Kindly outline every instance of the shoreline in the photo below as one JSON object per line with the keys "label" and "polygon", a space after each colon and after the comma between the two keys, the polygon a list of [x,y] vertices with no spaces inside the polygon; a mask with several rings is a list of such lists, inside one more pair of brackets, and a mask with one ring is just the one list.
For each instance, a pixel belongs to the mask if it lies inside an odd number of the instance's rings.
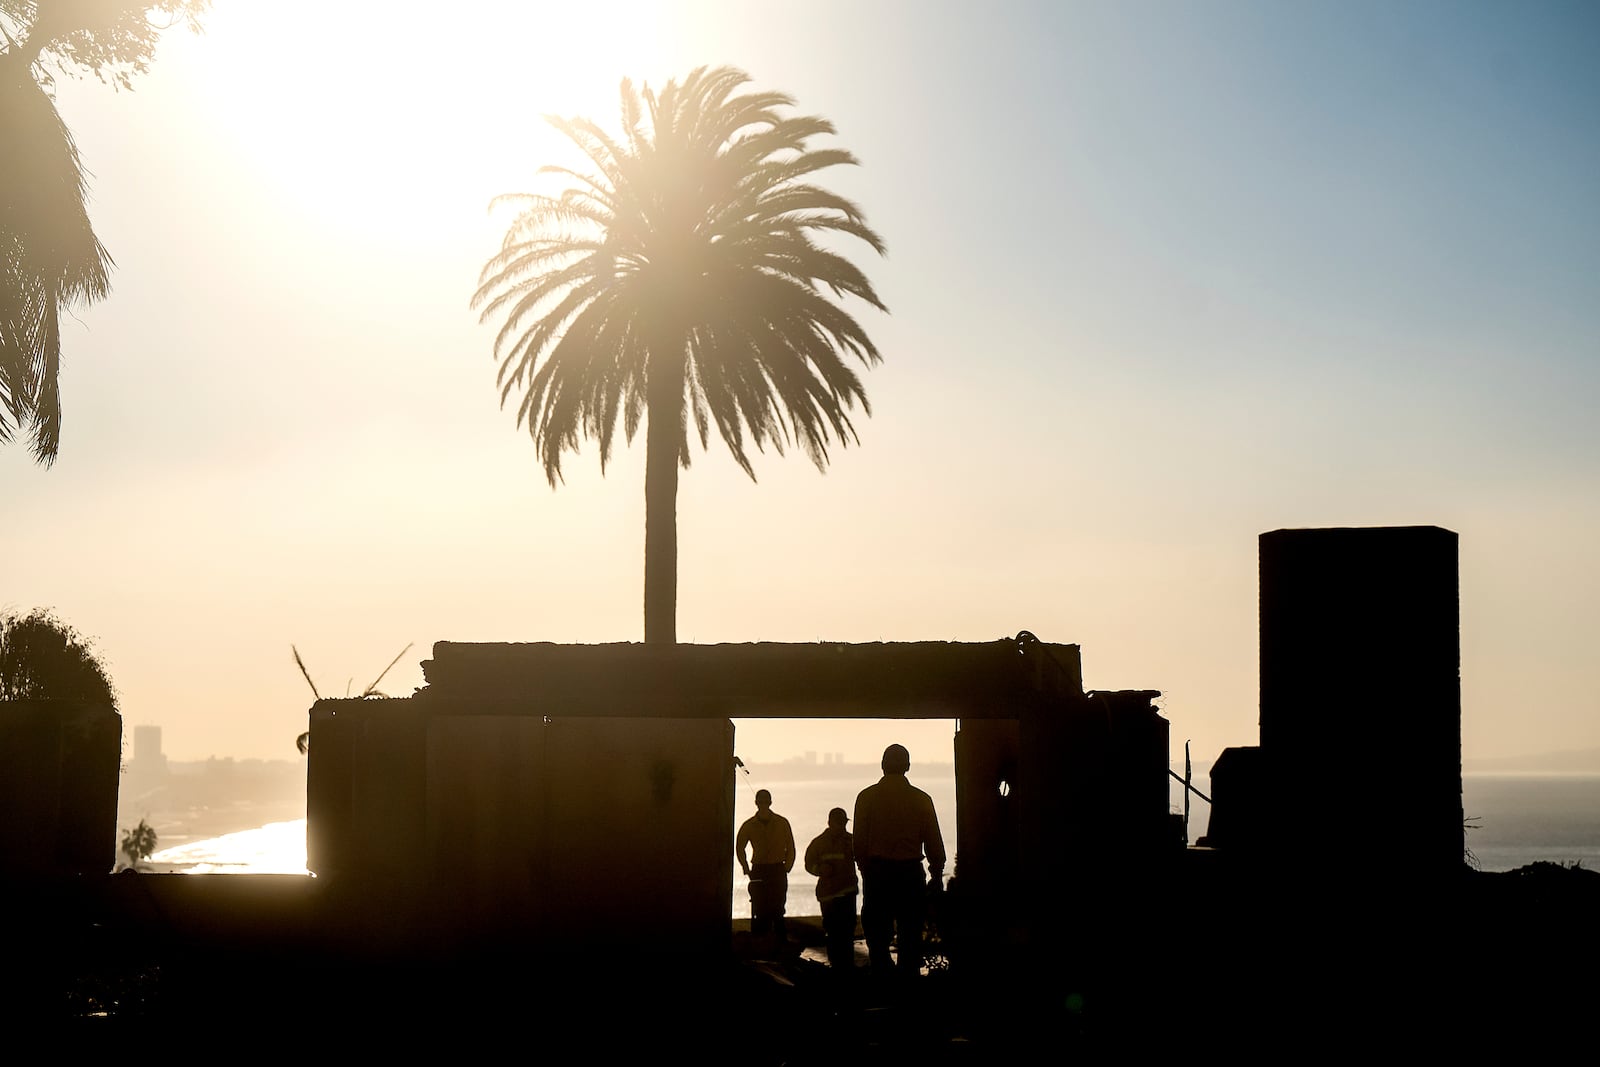
{"label": "shoreline", "polygon": [[[298,803],[246,803],[217,808],[199,806],[178,811],[160,811],[140,816],[156,831],[156,853],[234,834],[258,829],[270,824],[307,819],[304,800]],[[120,847],[123,832],[138,824],[139,819],[123,819],[120,815],[117,830],[118,861],[125,859]]]}

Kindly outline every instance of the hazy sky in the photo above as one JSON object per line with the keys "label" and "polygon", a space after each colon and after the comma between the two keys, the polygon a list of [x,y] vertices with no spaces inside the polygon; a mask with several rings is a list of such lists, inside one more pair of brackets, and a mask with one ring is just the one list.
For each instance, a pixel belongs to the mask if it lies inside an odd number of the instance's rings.
{"label": "hazy sky", "polygon": [[[636,3],[217,1],[202,37],[173,32],[132,94],[64,79],[58,101],[92,173],[92,221],[117,262],[112,295],[66,323],[61,458],[45,470],[18,444],[0,450],[0,608],[50,607],[97,642],[118,687],[127,724],[160,724],[169,757],[291,757],[312,697],[289,652],[296,644],[324,696],[360,691],[410,642],[381,689],[409,695],[434,641],[636,641],[642,638],[643,435],[602,480],[593,446],[568,461],[566,485],[552,491],[511,411],[499,409],[490,337],[467,303],[508,219],[486,211],[494,194],[537,188],[539,165],[578,161],[540,116],[584,114],[614,128],[621,77],[658,84],[702,64],[734,64],[832,121],[863,166],[824,174],[889,242],[887,259],[861,259],[892,314],[860,313],[886,360],[864,378],[874,413],[824,476],[799,455],[759,457],[754,485],[713,441],[680,486],[679,638],[688,642],[994,640],[1020,631],[1080,646],[1086,687],[1160,689],[1177,761],[1257,741],[1257,534],[1290,526],[1439,524],[1461,535],[1463,751],[1468,758],[1600,746],[1593,621],[1600,580],[1600,7],[1587,3]],[[906,738],[916,759],[949,759],[950,723],[854,730],[739,722],[738,751],[755,761],[816,749],[874,761],[887,739]],[[1359,693],[1361,634],[1333,659]]]}

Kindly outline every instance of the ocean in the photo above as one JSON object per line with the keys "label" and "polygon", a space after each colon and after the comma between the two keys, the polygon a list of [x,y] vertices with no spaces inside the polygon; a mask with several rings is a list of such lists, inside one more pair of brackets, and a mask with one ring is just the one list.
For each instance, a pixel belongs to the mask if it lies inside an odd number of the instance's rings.
{"label": "ocean", "polygon": [[[1483,871],[1507,871],[1542,861],[1600,869],[1600,774],[1472,774],[1463,777],[1463,806],[1467,822],[1466,845],[1470,859]],[[249,830],[160,850],[150,857],[149,870],[181,873],[250,873],[305,874],[305,819],[274,822]],[[852,811],[856,792],[876,779],[824,778],[766,781],[741,773],[735,813],[736,824],[754,812],[754,791],[765,786],[773,793],[773,810],[789,819],[802,857],[807,843],[825,828],[827,811],[835,805]],[[953,776],[911,779],[934,798],[948,854],[960,857],[955,832],[955,784]],[[798,862],[789,882],[787,914],[805,916],[819,915],[814,882]],[[732,917],[749,918],[748,885],[733,859],[730,839],[729,861],[734,877]],[[1196,797],[1191,803],[1190,841],[1204,833],[1208,805]],[[1171,810],[1182,811],[1182,787],[1172,782]],[[1195,786],[1209,795],[1209,779],[1197,776]],[[1359,864],[1359,853],[1345,858]]]}
{"label": "ocean", "polygon": [[1541,775],[1505,774],[1476,774],[1463,777],[1463,808],[1467,823],[1466,846],[1470,857],[1482,871],[1508,871],[1543,861],[1600,869],[1600,775],[1553,773]]}

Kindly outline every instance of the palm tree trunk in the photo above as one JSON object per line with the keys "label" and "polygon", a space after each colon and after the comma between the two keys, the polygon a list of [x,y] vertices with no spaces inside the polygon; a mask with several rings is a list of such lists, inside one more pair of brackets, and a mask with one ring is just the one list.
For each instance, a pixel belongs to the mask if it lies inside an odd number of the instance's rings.
{"label": "palm tree trunk", "polygon": [[644,587],[644,639],[647,644],[676,644],[676,571],[677,555],[676,500],[683,435],[683,365],[680,345],[674,358],[651,358],[647,398],[645,564]]}

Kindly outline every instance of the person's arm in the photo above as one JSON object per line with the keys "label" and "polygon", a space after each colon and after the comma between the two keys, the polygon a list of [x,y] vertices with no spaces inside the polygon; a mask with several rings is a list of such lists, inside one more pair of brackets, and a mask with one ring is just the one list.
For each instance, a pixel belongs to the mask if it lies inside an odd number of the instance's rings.
{"label": "person's arm", "polygon": [[750,837],[747,824],[741,824],[736,837],[736,856],[744,874],[747,878],[750,873],[749,863],[746,856],[746,850]]}
{"label": "person's arm", "polygon": [[820,865],[817,859],[817,853],[822,839],[818,836],[809,843],[804,855],[803,865],[806,872],[814,876],[820,876]]}
{"label": "person's arm", "polygon": [[785,873],[792,872],[796,859],[796,847],[790,823],[785,819],[782,826],[785,843],[783,860]]}
{"label": "person's arm", "polygon": [[941,877],[946,863],[946,853],[938,822],[937,813],[931,798],[927,798],[923,819],[924,825],[923,829],[924,847],[931,875],[936,879]]}
{"label": "person's arm", "polygon": [[863,864],[868,848],[868,835],[870,824],[868,805],[863,804],[859,793],[854,806],[852,823],[854,827],[853,851],[855,863],[859,867]]}

